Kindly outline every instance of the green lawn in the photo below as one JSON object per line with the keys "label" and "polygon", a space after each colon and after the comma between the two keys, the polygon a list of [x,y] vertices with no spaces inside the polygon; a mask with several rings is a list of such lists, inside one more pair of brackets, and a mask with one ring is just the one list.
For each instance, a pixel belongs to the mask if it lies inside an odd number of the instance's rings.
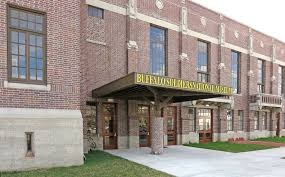
{"label": "green lawn", "polygon": [[168,177],[171,175],[166,174],[138,164],[109,154],[101,151],[95,151],[87,155],[87,160],[83,166],[73,167],[67,167],[47,169],[43,169],[31,171],[24,172],[0,173],[0,177]]}
{"label": "green lawn", "polygon": [[240,144],[225,142],[211,142],[209,143],[204,143],[196,144],[198,143],[186,144],[183,145],[187,146],[200,148],[209,149],[223,151],[236,153],[243,152],[259,150],[268,149],[273,147],[263,146],[264,145],[247,144]]}
{"label": "green lawn", "polygon": [[281,143],[285,143],[285,137],[269,137],[267,138],[260,138],[252,140],[254,141],[259,141],[272,142]]}

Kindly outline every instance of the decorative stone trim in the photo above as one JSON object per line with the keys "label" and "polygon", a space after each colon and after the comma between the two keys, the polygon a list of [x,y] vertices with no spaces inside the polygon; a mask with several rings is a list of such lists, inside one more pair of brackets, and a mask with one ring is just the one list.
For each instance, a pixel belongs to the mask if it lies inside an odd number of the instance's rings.
{"label": "decorative stone trim", "polygon": [[129,50],[132,49],[136,49],[137,52],[138,50],[138,46],[136,42],[137,41],[129,41],[127,44],[127,46]]}
{"label": "decorative stone trim", "polygon": [[86,39],[87,42],[100,45],[106,46],[106,43],[104,42],[97,41],[89,39]]}
{"label": "decorative stone trim", "polygon": [[180,57],[180,61],[189,61],[189,58],[187,54],[185,53],[181,53]]}
{"label": "decorative stone trim", "polygon": [[264,48],[264,44],[263,41],[260,41],[260,47],[263,48]]}
{"label": "decorative stone trim", "polygon": [[74,110],[54,109],[43,109],[23,108],[0,108],[0,119],[3,118],[3,119],[16,118],[16,119],[27,118],[31,119],[35,118],[39,119],[43,118],[50,119],[64,118],[69,119],[77,119],[82,118],[81,111],[79,110]]}
{"label": "decorative stone trim", "polygon": [[276,76],[273,75],[271,78],[271,82],[277,81],[276,80]]}
{"label": "decorative stone trim", "polygon": [[129,0],[128,6],[127,9],[127,14],[131,17],[129,18],[133,18],[136,19],[137,17],[137,0]]}
{"label": "decorative stone trim", "polygon": [[254,73],[251,69],[249,72],[248,70],[248,76],[250,77],[254,77]]}
{"label": "decorative stone trim", "polygon": [[205,17],[201,17],[200,20],[201,24],[205,27],[207,24],[207,19]]}
{"label": "decorative stone trim", "polygon": [[46,85],[41,85],[31,84],[17,83],[13,83],[6,81],[4,81],[4,88],[8,88],[21,89],[36,90],[49,91],[51,91],[51,86],[50,84]]}
{"label": "decorative stone trim", "polygon": [[239,37],[239,33],[240,32],[236,31],[234,33],[235,38],[238,39]]}
{"label": "decorative stone trim", "polygon": [[218,66],[219,71],[220,70],[224,70],[226,68],[224,63],[220,63]]}
{"label": "decorative stone trim", "polygon": [[249,55],[252,56],[253,54],[253,36],[252,33],[249,37],[249,45],[248,43],[249,49],[248,48],[249,51]]}
{"label": "decorative stone trim", "polygon": [[276,61],[276,44],[273,44],[272,47],[272,62],[275,63]]}
{"label": "decorative stone trim", "polygon": [[181,30],[183,34],[187,34],[188,26],[188,22],[187,18],[188,16],[187,9],[186,7],[182,7],[181,12]]}
{"label": "decorative stone trim", "polygon": [[220,45],[224,46],[225,44],[225,24],[223,23],[220,24],[219,40]]}
{"label": "decorative stone trim", "polygon": [[155,2],[157,8],[160,10],[162,10],[164,8],[164,4],[162,0],[156,0],[156,4]]}

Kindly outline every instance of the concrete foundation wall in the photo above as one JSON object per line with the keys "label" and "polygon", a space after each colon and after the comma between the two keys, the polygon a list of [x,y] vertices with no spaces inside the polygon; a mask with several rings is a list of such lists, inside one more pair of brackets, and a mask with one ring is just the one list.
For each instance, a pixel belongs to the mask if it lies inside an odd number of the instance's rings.
{"label": "concrete foundation wall", "polygon": [[[0,171],[10,171],[31,169],[38,168],[45,168],[61,166],[66,166],[83,165],[83,135],[82,117],[79,110],[69,111],[50,110],[10,109],[1,110],[0,119]],[[33,132],[32,146],[34,157],[26,157],[27,153],[27,146],[26,133],[24,132]]]}
{"label": "concrete foundation wall", "polygon": [[262,138],[274,136],[276,135],[276,132],[275,131],[271,131],[265,130],[261,131],[257,130],[258,131],[253,131],[249,133],[249,139],[253,139]]}
{"label": "concrete foundation wall", "polygon": [[226,133],[214,133],[213,136],[213,142],[222,141],[229,141],[227,140],[234,138],[232,139],[242,138],[246,140],[247,138],[247,133],[243,131],[233,132],[234,131],[230,131]]}

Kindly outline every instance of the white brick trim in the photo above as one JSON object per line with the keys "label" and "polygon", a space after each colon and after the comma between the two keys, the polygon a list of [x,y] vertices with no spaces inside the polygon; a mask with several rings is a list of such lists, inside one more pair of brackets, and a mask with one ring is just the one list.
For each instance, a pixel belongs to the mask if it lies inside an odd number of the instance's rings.
{"label": "white brick trim", "polygon": [[22,89],[37,90],[49,91],[51,90],[51,86],[50,84],[46,85],[41,85],[31,84],[17,83],[13,83],[6,81],[4,81],[4,88],[9,88]]}
{"label": "white brick trim", "polygon": [[78,119],[82,118],[82,115],[80,110],[73,110],[53,109],[42,109],[22,108],[0,108],[0,119],[10,119],[14,118],[19,119],[24,118],[33,119],[31,118],[40,119],[59,119],[63,118],[72,119]]}

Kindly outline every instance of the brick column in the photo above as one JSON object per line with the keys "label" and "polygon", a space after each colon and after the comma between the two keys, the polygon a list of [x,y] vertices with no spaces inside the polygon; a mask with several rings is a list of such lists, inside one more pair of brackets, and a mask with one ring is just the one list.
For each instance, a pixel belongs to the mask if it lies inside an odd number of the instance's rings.
{"label": "brick column", "polygon": [[128,101],[128,126],[129,144],[129,148],[139,148],[139,124],[137,114],[137,105],[136,101]]}

